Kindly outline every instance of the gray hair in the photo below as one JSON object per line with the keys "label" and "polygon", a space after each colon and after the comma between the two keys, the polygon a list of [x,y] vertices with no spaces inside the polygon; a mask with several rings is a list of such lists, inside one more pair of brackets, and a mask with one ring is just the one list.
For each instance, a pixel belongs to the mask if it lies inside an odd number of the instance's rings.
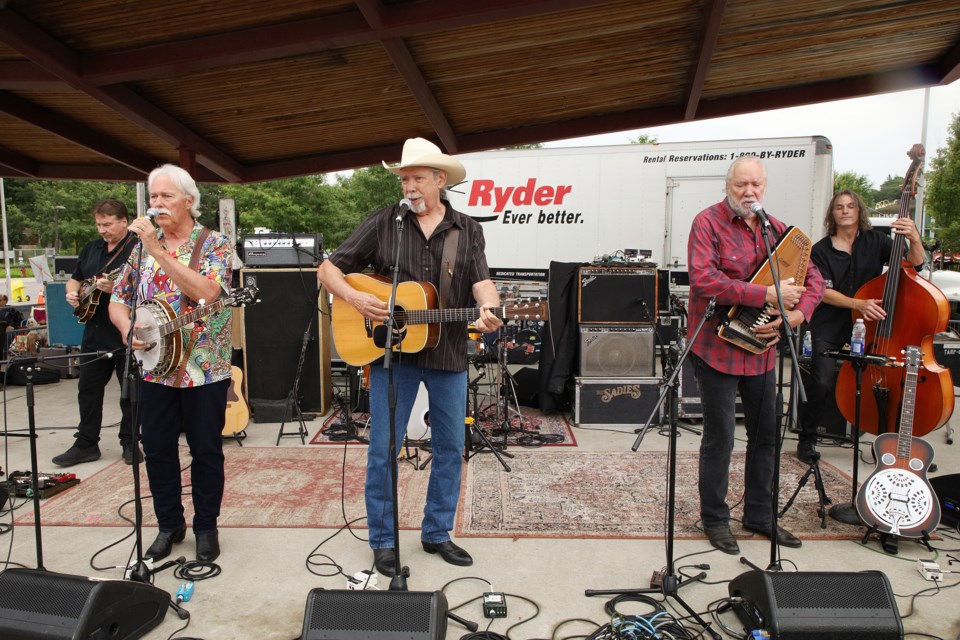
{"label": "gray hair", "polygon": [[728,169],[725,182],[729,186],[736,168],[743,164],[750,162],[758,165],[763,169],[764,179],[766,182],[767,174],[765,166],[758,156],[752,154],[748,154],[736,158],[731,164]]}
{"label": "gray hair", "polygon": [[192,201],[190,212],[193,218],[198,218],[200,215],[199,207],[200,203],[200,193],[195,181],[186,170],[178,166],[167,163],[151,171],[148,178],[148,191],[152,191],[152,186],[156,178],[162,175],[166,175],[180,188],[182,192],[191,197]]}

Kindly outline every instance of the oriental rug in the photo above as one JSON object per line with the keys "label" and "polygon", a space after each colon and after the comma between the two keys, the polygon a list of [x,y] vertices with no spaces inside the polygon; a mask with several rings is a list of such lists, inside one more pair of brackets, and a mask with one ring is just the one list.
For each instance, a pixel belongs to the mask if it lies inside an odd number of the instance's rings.
{"label": "oriental rug", "polygon": [[[457,536],[474,537],[663,538],[666,527],[667,479],[667,452],[565,452],[553,451],[519,452],[509,461],[512,471],[506,474],[494,458],[477,459],[469,465],[458,517]],[[827,528],[823,530],[817,513],[818,497],[812,474],[780,524],[804,539],[860,539],[864,529],[827,518]],[[677,539],[705,538],[699,523],[698,453],[681,451],[677,456],[675,530]],[[835,467],[821,461],[820,468],[827,494],[836,504],[850,501],[852,481]],[[809,466],[784,453],[781,465],[781,509],[792,494]],[[744,452],[735,452],[732,459],[728,504],[736,505],[743,491]],[[739,537],[750,536],[737,522],[731,522],[732,531]],[[737,521],[742,515],[742,504],[731,510]]]}
{"label": "oriental rug", "polygon": [[[366,461],[366,448],[287,448],[225,447],[226,485],[218,525],[222,527],[266,527],[287,528],[310,527],[336,527],[365,515],[363,492]],[[122,514],[133,520],[133,479],[131,467],[119,461],[83,480],[80,485],[41,502],[41,520],[44,525],[69,526],[129,526],[117,511],[123,504]],[[401,529],[420,528],[429,472],[414,470],[411,464],[401,461],[398,481]],[[140,485],[143,504],[144,526],[156,526],[145,468],[140,466]],[[189,452],[181,447],[181,462],[188,467],[183,474],[184,492],[189,493]],[[193,510],[190,496],[183,497],[187,524],[192,521]],[[33,524],[33,510],[16,520],[17,524]],[[365,528],[365,520],[351,526]]]}

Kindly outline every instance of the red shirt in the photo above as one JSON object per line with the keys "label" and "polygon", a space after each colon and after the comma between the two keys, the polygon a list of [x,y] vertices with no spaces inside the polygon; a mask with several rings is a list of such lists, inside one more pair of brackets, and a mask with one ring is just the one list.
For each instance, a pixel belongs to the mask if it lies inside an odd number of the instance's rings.
{"label": "red shirt", "polygon": [[[688,262],[690,289],[688,316],[688,329],[692,332],[703,317],[710,298],[715,296],[717,307],[740,305],[758,308],[765,306],[767,286],[746,282],[767,257],[760,224],[753,231],[742,218],[736,214],[725,200],[704,210],[694,219],[688,241]],[[704,323],[704,326],[691,350],[716,370],[732,375],[759,375],[773,369],[776,349],[769,349],[763,354],[755,354],[717,337],[718,312]],[[804,283],[806,290],[795,308],[803,313],[808,322],[823,295],[824,283],[821,274],[813,262],[809,260]],[[770,222],[774,231],[773,246],[786,229],[786,225],[771,217]]]}

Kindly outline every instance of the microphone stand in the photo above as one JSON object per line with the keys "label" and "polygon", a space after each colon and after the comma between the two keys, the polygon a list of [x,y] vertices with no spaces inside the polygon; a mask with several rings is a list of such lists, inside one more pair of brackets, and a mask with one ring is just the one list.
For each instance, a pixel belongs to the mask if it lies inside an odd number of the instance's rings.
{"label": "microphone stand", "polygon": [[687,342],[669,378],[663,385],[659,399],[632,446],[632,451],[638,450],[645,435],[661,406],[669,395],[670,403],[670,428],[668,452],[667,538],[667,563],[660,587],[617,590],[585,590],[585,596],[604,595],[629,595],[651,593],[661,593],[666,597],[672,597],[714,640],[721,640],[721,636],[687,603],[677,594],[680,587],[702,580],[707,576],[702,572],[682,583],[675,570],[674,553],[676,491],[676,441],[678,437],[678,422],[677,411],[679,382],[683,364],[705,323],[714,314],[715,298],[711,298],[704,315],[700,320],[692,336]]}
{"label": "microphone stand", "polygon": [[[770,559],[768,570],[780,570],[777,524],[778,518],[780,461],[783,426],[783,395],[780,383],[783,379],[785,355],[781,347],[779,355],[779,377],[776,385],[775,414],[776,433],[774,448],[774,460],[770,507],[771,512]],[[758,218],[777,299],[777,306],[782,321],[781,325],[784,331],[792,366],[792,372],[799,372],[799,363],[795,348],[795,341],[793,329],[790,325],[781,292],[779,266],[775,260],[769,233],[771,226],[768,218],[765,213],[757,212]],[[806,402],[806,394],[798,375],[791,375],[791,408],[793,408],[796,397],[792,391],[797,390],[800,402]]]}
{"label": "microphone stand", "polygon": [[401,204],[396,220],[397,230],[397,239],[394,259],[390,297],[388,301],[388,317],[385,323],[384,357],[383,368],[388,372],[389,440],[389,460],[391,476],[392,506],[392,513],[394,536],[394,575],[390,581],[389,591],[408,591],[406,578],[410,575],[408,567],[403,567],[400,560],[399,529],[397,440],[396,435],[396,405],[397,401],[392,360],[394,329],[396,325],[395,310],[396,296],[399,280],[399,267],[405,218],[407,208]]}
{"label": "microphone stand", "polygon": [[136,562],[124,576],[130,580],[150,584],[153,571],[144,561],[142,533],[143,513],[140,485],[140,458],[138,454],[140,437],[139,386],[142,374],[132,346],[135,330],[136,313],[143,260],[143,250],[142,241],[139,241],[136,248],[137,256],[135,265],[131,304],[129,317],[130,321],[126,338],[125,361],[123,380],[121,387],[121,399],[129,399],[131,418],[131,445],[133,449],[133,462],[132,466],[135,516],[134,522],[135,534]]}

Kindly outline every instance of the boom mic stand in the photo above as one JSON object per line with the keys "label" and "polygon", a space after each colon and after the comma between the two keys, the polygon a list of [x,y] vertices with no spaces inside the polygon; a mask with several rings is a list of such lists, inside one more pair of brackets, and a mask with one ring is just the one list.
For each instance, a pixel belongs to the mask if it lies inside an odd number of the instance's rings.
{"label": "boom mic stand", "polygon": [[[286,399],[284,410],[284,417],[281,423],[276,444],[279,445],[281,437],[293,435],[301,438],[301,444],[305,444],[305,438],[308,433],[299,404],[299,392],[300,380],[308,345],[312,338],[313,314],[311,310],[307,327],[304,333],[293,385]],[[284,427],[290,417],[296,418],[299,424],[295,432],[285,434]],[[290,415],[292,405],[294,416]]]}
{"label": "boom mic stand", "polygon": [[[795,348],[796,344],[793,329],[790,325],[781,293],[779,265],[774,259],[769,232],[771,226],[766,214],[757,212],[757,216],[761,225],[761,231],[777,299],[777,307],[782,320],[781,325],[784,332],[792,367],[791,390],[796,390],[801,403],[806,402],[805,390],[799,379],[799,363]],[[774,449],[774,460],[770,507],[771,513],[770,557],[769,570],[780,570],[777,526],[778,516],[780,460],[784,428],[783,421],[783,392],[778,382],[775,403],[775,417],[776,433]],[[782,347],[779,354],[779,380],[783,381],[785,356]],[[791,408],[795,407],[796,396],[791,392]],[[795,415],[793,409],[790,414]]]}
{"label": "boom mic stand", "polygon": [[664,401],[669,397],[670,405],[670,427],[668,463],[667,538],[667,564],[660,588],[649,588],[614,590],[585,590],[585,596],[606,595],[627,595],[653,593],[661,593],[666,597],[672,598],[702,627],[716,640],[721,640],[721,636],[692,608],[678,595],[679,587],[701,580],[707,576],[703,572],[682,583],[675,570],[674,553],[676,491],[676,442],[678,435],[678,420],[677,413],[679,378],[683,363],[691,350],[706,320],[713,315],[715,307],[715,299],[711,299],[691,338],[687,342],[669,378],[663,385],[660,397],[631,449],[637,451],[647,430],[650,426]]}
{"label": "boom mic stand", "polygon": [[[513,458],[513,454],[506,451],[502,451],[490,441],[478,424],[479,416],[478,397],[480,381],[486,375],[485,366],[481,359],[474,363],[478,371],[477,377],[473,380],[468,382],[468,391],[472,394],[473,402],[472,422],[464,426],[467,430],[465,460],[469,460],[479,453],[488,450],[494,454],[505,471],[510,473],[511,469],[502,456]],[[475,433],[483,444],[474,449],[472,437]]]}

